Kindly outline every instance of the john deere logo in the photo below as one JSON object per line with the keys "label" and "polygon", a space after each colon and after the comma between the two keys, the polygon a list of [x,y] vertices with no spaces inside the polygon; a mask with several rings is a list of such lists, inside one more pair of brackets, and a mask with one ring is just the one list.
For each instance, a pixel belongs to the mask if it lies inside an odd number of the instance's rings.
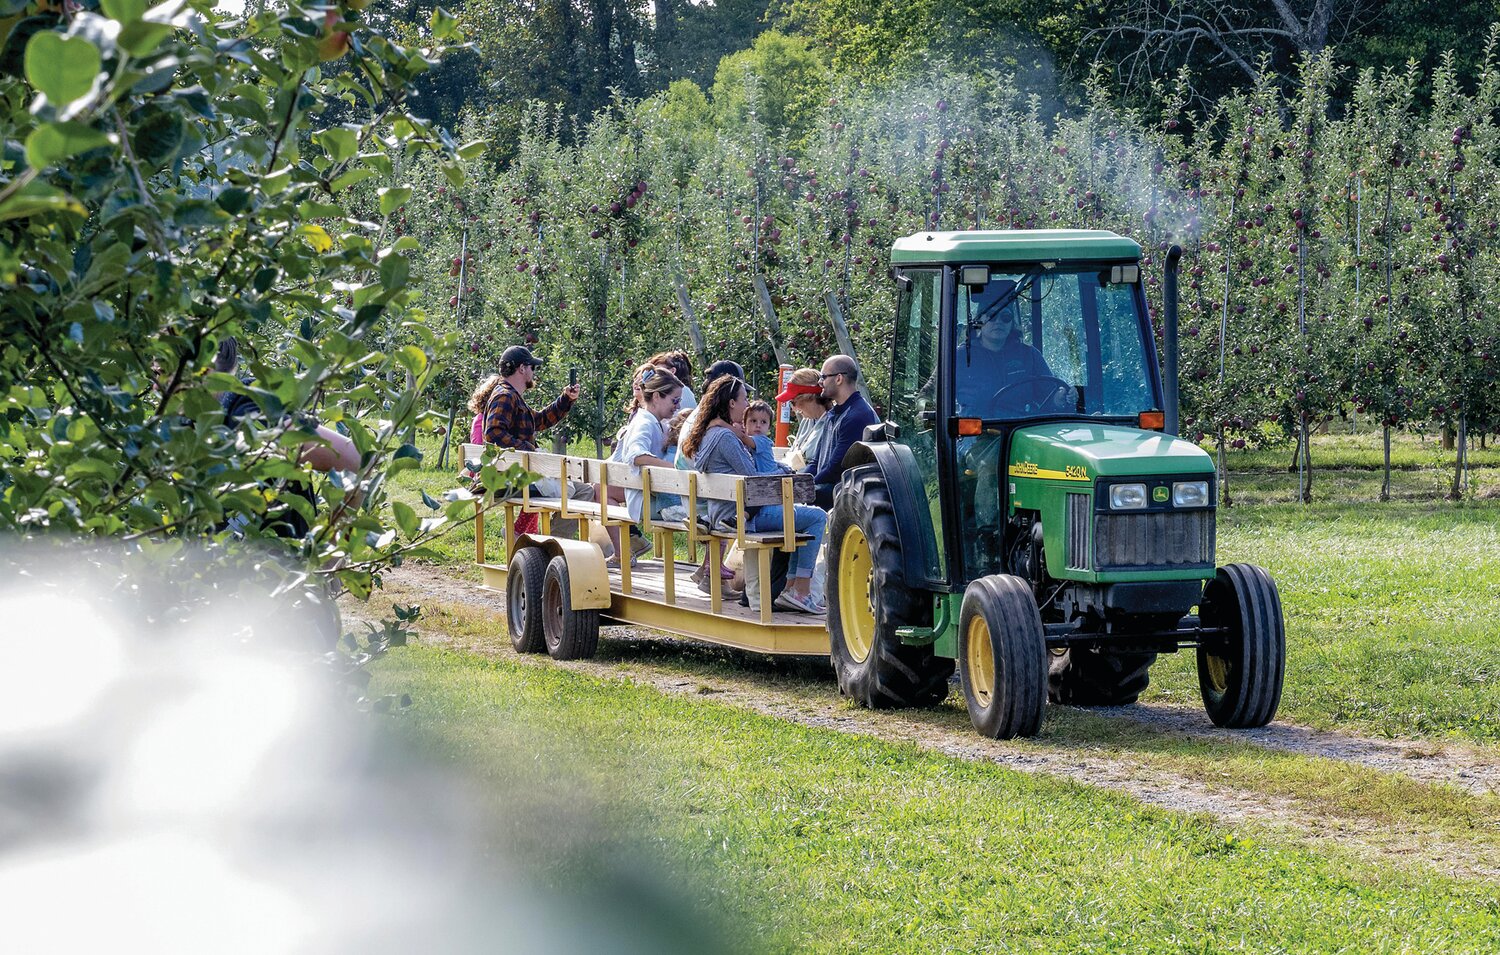
{"label": "john deere logo", "polygon": [[1168,501],[1169,497],[1169,491],[1167,487],[1163,486],[1158,486],[1153,489],[1153,501],[1157,503],[1164,503]]}

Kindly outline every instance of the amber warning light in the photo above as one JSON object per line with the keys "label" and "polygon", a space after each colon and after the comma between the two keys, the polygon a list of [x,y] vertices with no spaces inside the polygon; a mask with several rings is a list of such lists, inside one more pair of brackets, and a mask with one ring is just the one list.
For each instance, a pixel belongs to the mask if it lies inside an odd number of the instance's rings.
{"label": "amber warning light", "polygon": [[1165,427],[1165,416],[1163,411],[1154,410],[1150,411],[1141,412],[1138,417],[1138,427],[1144,430],[1151,430],[1162,431]]}
{"label": "amber warning light", "polygon": [[976,436],[982,434],[982,419],[974,418],[959,418],[957,425],[957,432],[959,436]]}

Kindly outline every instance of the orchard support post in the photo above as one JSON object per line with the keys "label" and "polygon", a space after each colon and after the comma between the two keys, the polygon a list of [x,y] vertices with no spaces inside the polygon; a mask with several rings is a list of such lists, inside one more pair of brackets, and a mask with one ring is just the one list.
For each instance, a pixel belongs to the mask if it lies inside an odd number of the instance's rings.
{"label": "orchard support post", "polygon": [[788,357],[781,341],[781,329],[768,288],[762,275],[756,273],[752,280],[760,308],[766,320],[769,341],[778,365],[788,364]]}

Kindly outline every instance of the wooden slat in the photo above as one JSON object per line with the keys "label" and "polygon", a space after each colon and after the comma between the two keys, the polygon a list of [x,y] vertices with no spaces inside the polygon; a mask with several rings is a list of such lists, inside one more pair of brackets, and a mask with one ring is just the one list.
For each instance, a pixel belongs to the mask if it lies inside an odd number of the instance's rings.
{"label": "wooden slat", "polygon": [[681,495],[690,494],[689,481],[689,476],[698,473],[674,468],[655,467],[642,468],[643,475],[649,471],[653,493],[661,494],[666,493]]}

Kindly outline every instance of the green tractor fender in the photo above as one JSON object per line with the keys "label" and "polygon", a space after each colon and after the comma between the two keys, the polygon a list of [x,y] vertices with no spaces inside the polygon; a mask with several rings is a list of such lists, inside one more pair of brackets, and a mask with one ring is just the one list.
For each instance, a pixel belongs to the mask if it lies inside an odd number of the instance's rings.
{"label": "green tractor fender", "polygon": [[942,590],[948,583],[941,578],[938,546],[928,502],[937,498],[937,488],[926,488],[911,450],[907,446],[887,441],[856,442],[842,461],[845,472],[865,464],[878,467],[891,498],[900,541],[905,583],[911,589]]}

